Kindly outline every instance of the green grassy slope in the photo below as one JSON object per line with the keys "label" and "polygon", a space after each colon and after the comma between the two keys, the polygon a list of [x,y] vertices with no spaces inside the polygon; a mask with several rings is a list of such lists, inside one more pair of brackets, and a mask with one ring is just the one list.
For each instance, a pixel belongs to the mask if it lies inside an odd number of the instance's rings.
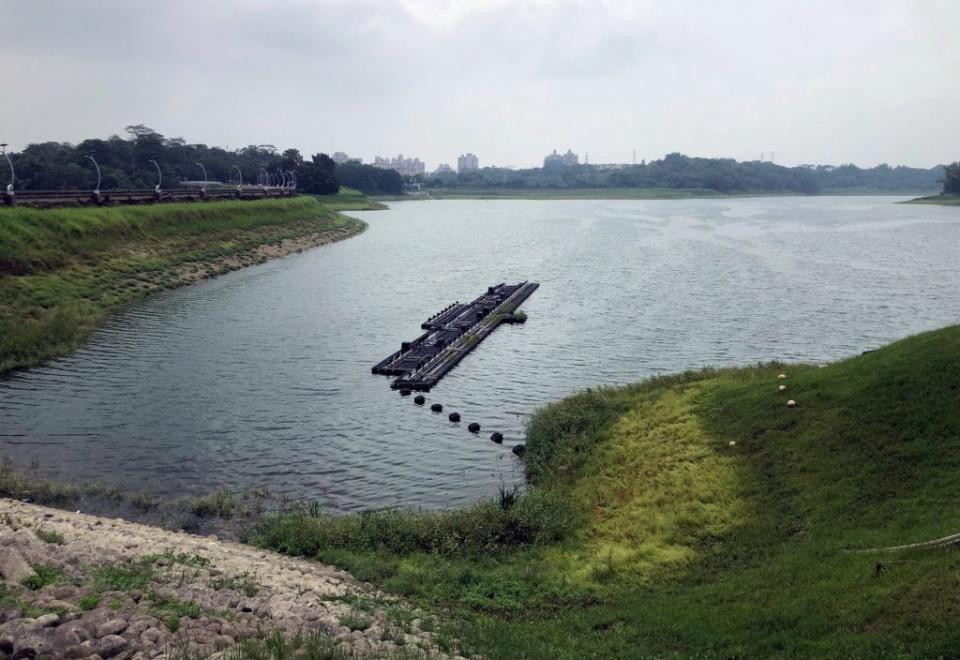
{"label": "green grassy slope", "polygon": [[239,201],[64,209],[0,208],[0,372],[64,354],[76,348],[100,321],[119,306],[148,294],[265,259],[256,253],[258,247],[319,235],[340,238],[362,230],[364,223],[337,214],[334,209],[357,206],[356,198],[338,195],[322,202],[310,197],[244,202]]}
{"label": "green grassy slope", "polygon": [[953,656],[960,647],[960,554],[955,547],[861,554],[855,550],[924,541],[960,531],[960,326],[912,337],[871,353],[822,368],[778,365],[689,373],[630,386],[586,391],[538,411],[530,426],[526,462],[533,481],[526,495],[447,514],[377,513],[333,519],[306,510],[269,519],[254,540],[264,545],[335,562],[452,618],[449,634],[462,640],[463,648],[496,658],[679,657],[810,657]]}

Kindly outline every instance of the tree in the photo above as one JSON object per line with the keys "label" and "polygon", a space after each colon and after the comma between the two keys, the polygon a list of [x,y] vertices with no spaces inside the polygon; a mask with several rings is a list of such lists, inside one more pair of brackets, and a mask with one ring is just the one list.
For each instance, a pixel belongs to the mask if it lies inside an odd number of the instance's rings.
{"label": "tree", "polygon": [[310,162],[302,162],[296,170],[297,176],[297,185],[299,190],[315,194],[335,194],[339,191],[340,185],[335,174],[336,163],[326,154],[321,153],[313,155]]}
{"label": "tree", "polygon": [[960,195],[960,162],[956,162],[945,166],[945,172],[943,180],[943,194]]}

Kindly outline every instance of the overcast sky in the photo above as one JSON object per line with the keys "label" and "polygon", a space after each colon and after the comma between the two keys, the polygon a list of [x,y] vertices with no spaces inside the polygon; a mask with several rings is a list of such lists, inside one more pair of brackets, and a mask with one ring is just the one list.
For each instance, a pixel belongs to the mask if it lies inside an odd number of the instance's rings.
{"label": "overcast sky", "polygon": [[960,158],[960,0],[554,0],[263,0],[0,0],[0,139],[18,148],[40,140],[74,141],[120,133],[127,124],[144,123],[167,136],[228,147],[268,143],[309,153],[342,151],[369,160],[375,155],[420,156],[431,169],[469,150],[479,155],[481,165],[539,166],[545,153],[569,148],[597,163],[652,159],[671,152],[749,160],[772,154],[780,164],[855,162],[866,167],[882,162],[928,167]]}

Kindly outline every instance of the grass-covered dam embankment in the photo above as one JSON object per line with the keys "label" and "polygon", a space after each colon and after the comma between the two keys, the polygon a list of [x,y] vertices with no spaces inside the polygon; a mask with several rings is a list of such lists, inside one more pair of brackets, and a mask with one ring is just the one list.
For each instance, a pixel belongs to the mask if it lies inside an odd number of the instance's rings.
{"label": "grass-covered dam embankment", "polygon": [[960,646],[956,587],[960,572],[956,545],[889,551],[884,548],[946,537],[960,529],[960,326],[908,338],[876,351],[827,366],[769,364],[740,369],[706,370],[653,379],[632,386],[589,390],[542,409],[531,419],[525,459],[530,485],[522,496],[505,490],[498,500],[451,512],[419,513],[390,510],[343,517],[324,516],[315,508],[268,516],[250,540],[262,546],[331,563],[453,618],[452,629],[469,651],[493,658],[679,657],[950,657]]}
{"label": "grass-covered dam embankment", "polygon": [[0,373],[65,354],[76,348],[107,315],[126,304],[161,290],[169,289],[287,254],[351,236],[365,229],[365,223],[336,213],[341,209],[370,208],[369,199],[350,191],[325,198],[302,196],[290,199],[62,209],[0,208]]}

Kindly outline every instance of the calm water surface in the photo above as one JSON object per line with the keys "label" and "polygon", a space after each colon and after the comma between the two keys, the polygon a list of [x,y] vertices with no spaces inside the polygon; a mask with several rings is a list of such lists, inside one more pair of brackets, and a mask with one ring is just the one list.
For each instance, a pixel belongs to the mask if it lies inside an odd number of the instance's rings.
{"label": "calm water surface", "polygon": [[[509,448],[523,437],[525,413],[578,389],[707,365],[736,365],[771,359],[821,362],[855,354],[905,335],[960,321],[960,208],[895,205],[896,198],[866,198],[773,198],[673,201],[443,201],[394,203],[389,211],[355,213],[371,225],[361,236],[158,296],[119,315],[73,356],[0,380],[0,452],[18,462],[32,461],[75,478],[91,478],[165,496],[261,486],[292,497],[318,500],[332,511],[398,505],[438,508],[467,504],[522,476]],[[469,301],[492,283],[536,279],[542,286],[524,306],[529,323],[499,329],[427,396],[464,415],[456,426],[390,391],[388,379],[369,374],[372,365],[419,332],[420,322],[454,300]],[[484,425],[479,438],[464,430],[470,420]],[[494,429],[507,435],[503,447],[487,440]]]}

